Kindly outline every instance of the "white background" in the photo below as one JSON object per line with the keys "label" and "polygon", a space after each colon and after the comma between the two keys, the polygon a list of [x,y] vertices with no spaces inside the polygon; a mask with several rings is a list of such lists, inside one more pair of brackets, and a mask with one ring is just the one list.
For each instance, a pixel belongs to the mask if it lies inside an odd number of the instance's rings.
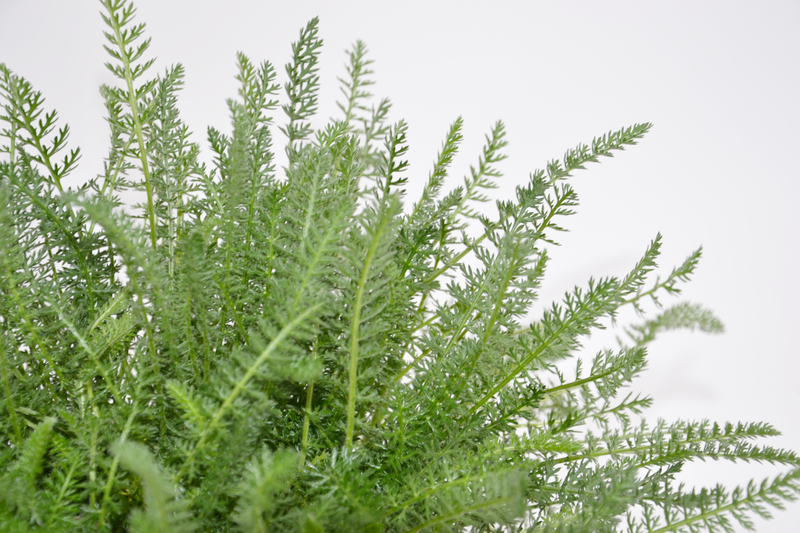
{"label": "white background", "polygon": [[[147,22],[157,71],[181,61],[188,71],[179,109],[205,150],[207,124],[229,132],[226,98],[236,96],[235,53],[240,49],[257,62],[268,59],[279,69],[279,82],[300,28],[313,16],[321,17],[321,118],[333,117],[347,49],[357,39],[365,40],[375,61],[376,97],[389,96],[394,103],[391,119],[409,122],[410,202],[415,200],[451,122],[461,114],[465,120],[465,139],[448,183],[453,186],[477,159],[486,134],[497,118],[507,124],[509,158],[499,166],[505,175],[494,198],[511,198],[515,185],[527,182],[529,173],[580,142],[641,121],[656,124],[641,144],[576,174],[572,181],[582,199],[578,214],[562,222],[571,230],[554,250],[540,301],[548,303],[591,276],[622,275],[632,266],[659,230],[665,235],[661,268],[667,271],[702,244],[705,258],[681,298],[711,307],[728,327],[722,336],[683,332],[665,334],[650,350],[650,367],[634,386],[656,398],[648,418],[766,421],[781,429],[785,435],[762,443],[800,450],[797,330],[800,319],[797,268],[798,192],[800,5],[797,1],[543,2],[427,2],[219,1],[141,0],[137,20]],[[109,136],[98,85],[114,82],[106,68],[98,1],[0,0],[0,60],[33,83],[72,128],[71,142],[83,150],[82,164],[72,178],[76,184],[100,172]],[[742,482],[780,471],[767,466],[689,465],[683,478],[690,483]],[[800,503],[770,522],[757,522],[758,532],[797,532]]]}

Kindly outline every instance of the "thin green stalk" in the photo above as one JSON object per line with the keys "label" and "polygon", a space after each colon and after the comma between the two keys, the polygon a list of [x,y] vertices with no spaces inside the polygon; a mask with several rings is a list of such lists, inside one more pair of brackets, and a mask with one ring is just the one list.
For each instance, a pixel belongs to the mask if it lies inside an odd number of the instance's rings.
{"label": "thin green stalk", "polygon": [[612,374],[621,368],[615,367],[606,371],[591,375],[585,378],[550,388],[542,392],[542,398],[557,392],[574,388],[599,380]]}
{"label": "thin green stalk", "polygon": [[208,324],[207,324],[205,307],[201,305],[201,315],[204,353],[203,368],[203,382],[207,384],[209,377],[211,353],[210,344],[208,334]]}
{"label": "thin green stalk", "polygon": [[191,293],[186,290],[186,322],[185,326],[186,336],[186,340],[191,360],[193,373],[198,380],[200,374],[197,365],[196,356],[196,352],[193,339],[192,322],[191,297]]}
{"label": "thin green stalk", "polygon": [[[119,464],[119,456],[115,455],[111,465],[104,490],[99,519],[99,528],[103,528],[105,524],[105,520],[108,508],[111,498],[111,492],[115,479],[116,474]],[[122,443],[126,441],[132,427],[134,419],[138,413],[137,399],[134,399],[131,408],[131,412],[127,419],[122,433],[118,442]],[[136,393],[137,397],[139,392],[137,389]]]}
{"label": "thin green stalk", "polygon": [[301,449],[301,457],[300,466],[303,466],[307,454],[308,446],[308,439],[310,420],[310,416],[312,408],[312,403],[314,387],[314,381],[312,380],[307,386],[303,427]]}
{"label": "thin green stalk", "polygon": [[357,388],[357,378],[359,343],[359,333],[361,314],[363,302],[366,292],[366,286],[374,258],[384,231],[389,221],[389,217],[384,216],[379,228],[377,228],[369,247],[356,294],[353,317],[350,332],[350,344],[348,374],[348,394],[346,436],[345,446],[348,450],[352,450],[355,421],[355,408]]}
{"label": "thin green stalk", "polygon": [[[307,386],[306,393],[306,398],[301,447],[301,455],[300,466],[302,467],[306,459],[308,447],[308,438],[310,422],[310,416],[312,411],[314,386],[314,382],[312,379]],[[312,357],[315,361],[317,354],[317,342],[315,338],[313,345]]]}
{"label": "thin green stalk", "polygon": [[0,371],[3,383],[4,392],[6,399],[7,406],[14,431],[16,439],[15,446],[21,446],[23,439],[19,423],[17,418],[6,367],[5,346],[4,337],[0,337]]}
{"label": "thin green stalk", "polygon": [[95,419],[91,425],[91,436],[89,454],[89,480],[91,485],[90,498],[90,505],[93,510],[96,504],[96,485],[95,485],[97,469],[96,459],[97,453],[98,429],[98,424],[100,417],[99,412],[95,404],[91,381],[87,381],[87,388],[88,397],[91,407],[91,412]]}
{"label": "thin green stalk", "polygon": [[16,137],[17,123],[12,120],[11,125],[9,140],[9,163],[13,171],[15,165],[16,147]]}
{"label": "thin green stalk", "polygon": [[249,346],[249,339],[244,327],[235,308],[235,305],[229,294],[227,285],[221,283],[217,275],[215,273],[214,278],[223,294],[225,301],[233,316],[235,322],[242,336],[243,342]]}
{"label": "thin green stalk", "polygon": [[[111,183],[111,192],[116,191],[116,181],[120,171],[123,160],[133,140],[133,136],[130,135],[124,149],[120,152],[121,154],[114,166],[112,176],[105,175],[102,187],[101,186],[99,197],[106,197],[106,191]],[[110,240],[108,242],[108,252],[111,265],[111,269],[113,272],[114,261],[112,247]],[[88,231],[85,233],[88,235],[92,234],[96,224],[96,220],[91,220]],[[111,283],[113,286],[113,273]]]}

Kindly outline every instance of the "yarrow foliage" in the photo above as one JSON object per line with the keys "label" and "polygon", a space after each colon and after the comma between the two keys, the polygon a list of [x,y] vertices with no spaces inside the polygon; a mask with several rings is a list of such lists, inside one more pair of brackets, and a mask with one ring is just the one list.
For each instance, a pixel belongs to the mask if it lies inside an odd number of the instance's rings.
{"label": "yarrow foliage", "polygon": [[[575,171],[638,142],[652,126],[648,122],[613,131],[570,150],[538,171],[489,217],[475,208],[497,184],[507,139],[502,121],[492,126],[481,154],[462,184],[443,194],[444,181],[462,140],[462,118],[454,120],[418,201],[403,210],[408,173],[405,122],[388,123],[389,100],[370,105],[371,61],[362,41],[353,45],[342,87],[341,117],[316,130],[312,125],[319,99],[318,61],[322,46],[316,18],[301,30],[281,85],[274,65],[237,54],[239,96],[227,101],[233,128],[206,132],[214,163],[205,166],[176,105],[185,72],[180,64],[154,75],[148,40],[129,0],[102,0],[110,70],[119,82],[102,88],[112,135],[103,173],[79,187],[68,187],[81,153],[68,147],[69,131],[29,82],[0,63],[0,440],[0,531],[261,532],[660,532],[730,531],[737,522],[746,527],[800,493],[800,462],[794,452],[753,444],[754,439],[779,434],[769,424],[713,424],[704,420],[649,424],[639,416],[652,400],[620,393],[646,367],[647,347],[661,332],[681,327],[719,333],[723,326],[707,309],[688,303],[662,308],[661,297],[677,294],[697,267],[700,249],[665,276],[654,277],[662,237],[656,236],[630,271],[619,277],[591,279],[529,321],[549,259],[546,251],[579,201],[568,179]],[[785,474],[744,488],[687,490],[673,481],[684,463],[707,459],[785,464]],[[603,350],[565,376],[564,360],[575,356],[583,339],[627,307],[637,310],[644,322],[626,327],[618,349]],[[287,167],[276,170],[274,138],[279,131],[286,137]],[[121,196],[128,191],[143,191],[144,203],[123,212]],[[272,116],[282,111],[288,120],[277,127]],[[645,301],[661,310],[646,318]]]}

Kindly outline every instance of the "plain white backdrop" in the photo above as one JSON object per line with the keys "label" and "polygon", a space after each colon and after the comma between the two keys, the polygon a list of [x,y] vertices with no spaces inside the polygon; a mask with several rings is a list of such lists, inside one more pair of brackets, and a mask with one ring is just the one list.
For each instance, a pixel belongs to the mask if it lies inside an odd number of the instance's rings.
{"label": "plain white backdrop", "polygon": [[[654,122],[654,128],[639,145],[577,173],[572,181],[582,201],[578,214],[563,221],[570,232],[560,236],[561,247],[550,250],[552,259],[540,299],[543,306],[592,276],[621,275],[629,270],[659,230],[665,236],[660,268],[667,272],[701,244],[705,252],[696,275],[679,299],[702,303],[716,312],[728,329],[721,337],[687,332],[666,333],[650,349],[649,368],[633,388],[655,397],[648,418],[769,422],[785,433],[763,444],[800,450],[800,403],[798,243],[800,189],[797,158],[800,139],[800,1],[545,2],[411,1],[404,2],[217,0],[139,0],[137,21],[146,21],[156,73],[179,61],[186,67],[186,86],[178,105],[197,142],[207,151],[206,126],[230,131],[225,99],[236,95],[235,54],[240,49],[255,62],[270,60],[278,69],[280,82],[301,26],[318,15],[324,44],[320,72],[322,87],[318,125],[337,113],[338,76],[344,76],[345,51],[359,38],[367,43],[375,72],[374,94],[393,100],[392,122],[403,118],[409,123],[410,162],[408,204],[416,199],[452,120],[464,116],[465,138],[447,184],[454,186],[476,161],[491,125],[500,118],[507,125],[508,159],[499,165],[505,176],[493,198],[505,199],[536,170],[578,143],[637,122]],[[0,61],[29,80],[72,129],[71,144],[82,148],[83,160],[69,183],[78,184],[101,171],[109,137],[99,84],[115,82],[106,69],[99,1],[0,0]],[[742,483],[780,471],[767,465],[689,464],[682,479],[691,484]],[[800,524],[800,502],[769,522],[756,522],[761,533],[790,533]],[[588,340],[587,350],[613,345],[606,334]]]}

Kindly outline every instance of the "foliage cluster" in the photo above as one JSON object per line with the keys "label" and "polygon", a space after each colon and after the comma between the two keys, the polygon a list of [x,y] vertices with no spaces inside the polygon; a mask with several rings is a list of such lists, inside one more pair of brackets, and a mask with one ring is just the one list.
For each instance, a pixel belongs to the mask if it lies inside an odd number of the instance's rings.
{"label": "foliage cluster", "polygon": [[[714,425],[706,421],[646,424],[639,416],[652,400],[619,393],[646,365],[646,347],[661,332],[679,327],[722,332],[721,322],[701,306],[685,303],[663,309],[658,298],[678,293],[697,265],[700,249],[665,276],[651,279],[662,242],[657,235],[625,276],[590,280],[544,311],[542,318],[525,324],[549,261],[545,250],[579,201],[567,178],[578,169],[637,142],[652,126],[639,123],[579,145],[537,172],[488,218],[475,208],[497,184],[506,141],[503,123],[492,126],[482,153],[460,186],[443,195],[444,180],[462,139],[462,118],[453,121],[419,200],[404,212],[402,206],[408,176],[405,122],[388,123],[389,100],[370,105],[371,69],[364,43],[354,44],[342,87],[341,118],[317,130],[310,123],[318,107],[320,38],[316,18],[300,31],[282,87],[272,64],[237,55],[239,96],[228,101],[233,131],[207,130],[214,164],[204,165],[176,106],[185,71],[177,64],[152,77],[149,44],[128,0],[102,0],[110,70],[120,83],[102,87],[112,136],[103,174],[76,188],[64,187],[80,156],[66,147],[69,133],[26,80],[0,64],[2,159],[0,163],[0,472],[0,527],[3,531],[260,532],[419,532],[423,531],[644,532],[727,530],[793,498],[800,488],[797,455],[751,442],[778,432],[765,423]],[[786,464],[786,474],[745,488],[687,491],[673,481],[684,462],[710,459]],[[628,328],[619,349],[602,351],[567,377],[562,366],[588,334],[627,306],[641,311],[643,324]],[[284,111],[287,167],[276,171],[272,113]],[[120,198],[128,191],[143,191],[144,202],[126,215]],[[661,312],[644,319],[643,302],[655,301]],[[467,232],[470,222],[481,229],[477,238]]]}

